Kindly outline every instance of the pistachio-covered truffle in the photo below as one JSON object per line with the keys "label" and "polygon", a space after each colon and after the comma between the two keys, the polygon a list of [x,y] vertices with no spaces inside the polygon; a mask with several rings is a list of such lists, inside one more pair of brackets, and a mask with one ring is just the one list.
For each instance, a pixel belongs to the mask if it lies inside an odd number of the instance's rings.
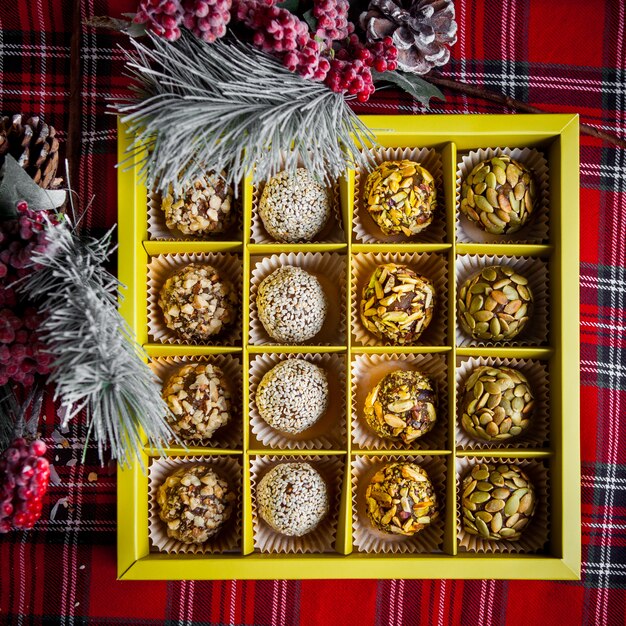
{"label": "pistachio-covered truffle", "polygon": [[363,203],[370,215],[385,235],[403,234],[408,237],[418,234],[431,224],[437,204],[435,184],[432,174],[418,163],[410,160],[386,161],[377,166],[367,177],[363,192]]}
{"label": "pistachio-covered truffle", "polygon": [[281,361],[264,375],[257,388],[255,400],[260,416],[268,425],[277,430],[289,434],[298,434],[312,427],[326,412],[328,405],[328,383],[325,371],[310,361],[295,358]]}
{"label": "pistachio-covered truffle", "polygon": [[528,279],[509,266],[493,265],[483,268],[465,281],[459,290],[457,304],[459,319],[463,331],[474,339],[500,342],[513,339],[523,330],[532,316],[533,306],[533,296]]}
{"label": "pistachio-covered truffle", "polygon": [[238,296],[231,282],[222,276],[216,268],[208,264],[192,263],[180,269],[166,280],[159,295],[158,303],[162,310],[166,326],[178,334],[182,339],[205,341],[219,334],[234,323],[237,313]]}
{"label": "pistachio-covered truffle", "polygon": [[425,470],[415,463],[389,463],[376,472],[367,488],[365,496],[368,516],[374,526],[384,532],[408,536],[412,536],[433,522],[439,514],[435,490]]}
{"label": "pistachio-covered truffle", "polygon": [[257,506],[260,517],[277,532],[289,536],[299,537],[313,531],[328,513],[329,505],[328,490],[324,480],[317,470],[309,463],[281,463],[268,471],[259,482],[257,489]]}
{"label": "pistachio-covered truffle", "polygon": [[225,480],[213,469],[206,465],[185,465],[170,474],[158,488],[157,499],[160,519],[167,525],[167,535],[183,543],[190,544],[201,544],[217,534],[231,515],[236,497]]}
{"label": "pistachio-covered truffle", "polygon": [[302,343],[311,339],[321,331],[327,312],[327,300],[323,289],[318,279],[303,269],[293,266],[284,266],[275,270],[259,284],[256,300],[259,319],[270,337],[277,342],[290,343]]}
{"label": "pistachio-covered truffle", "polygon": [[535,490],[528,476],[520,466],[507,463],[474,463],[464,476],[461,487],[462,493],[462,518],[463,530],[470,535],[476,535],[489,540],[502,540],[517,541],[535,512],[536,500]]}
{"label": "pistachio-covered truffle", "polygon": [[395,370],[385,375],[366,397],[364,414],[367,424],[379,435],[384,438],[403,442],[408,444],[432,430],[436,420],[437,394],[436,387],[433,381],[419,371],[405,370]]}
{"label": "pistachio-covered truffle", "polygon": [[462,183],[460,211],[470,220],[487,232],[498,235],[515,233],[525,225],[535,210],[536,202],[536,183],[532,172],[524,165],[506,155],[501,155],[479,162]]}
{"label": "pistachio-covered truffle", "polygon": [[414,344],[431,322],[435,300],[435,287],[429,278],[419,275],[406,265],[387,263],[377,267],[370,277],[363,291],[360,306],[361,320],[366,329],[379,338],[384,338],[394,345]]}
{"label": "pistachio-covered truffle", "polygon": [[516,369],[504,366],[478,366],[471,373],[464,385],[464,394],[461,407],[461,423],[463,428],[470,436],[487,441],[505,441],[519,436],[530,427],[535,402],[531,386],[522,372]]}
{"label": "pistachio-covered truffle", "polygon": [[306,168],[298,168],[295,172],[283,171],[271,178],[265,186],[259,202],[259,214],[266,230],[277,241],[288,243],[309,242],[321,231],[329,219],[331,211],[331,201],[329,191],[313,177]]}

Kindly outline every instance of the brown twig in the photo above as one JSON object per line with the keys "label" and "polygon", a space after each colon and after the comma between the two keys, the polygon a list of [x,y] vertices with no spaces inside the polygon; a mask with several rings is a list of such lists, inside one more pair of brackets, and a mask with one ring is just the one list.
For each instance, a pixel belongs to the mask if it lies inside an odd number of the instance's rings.
{"label": "brown twig", "polygon": [[[426,79],[430,82],[435,85],[453,90],[479,99],[486,100],[500,104],[516,110],[534,114],[547,112],[541,109],[517,100],[508,96],[449,79],[429,75]],[[582,122],[579,126],[581,133],[601,139],[622,148],[626,148],[626,141],[614,134],[599,130]]]}

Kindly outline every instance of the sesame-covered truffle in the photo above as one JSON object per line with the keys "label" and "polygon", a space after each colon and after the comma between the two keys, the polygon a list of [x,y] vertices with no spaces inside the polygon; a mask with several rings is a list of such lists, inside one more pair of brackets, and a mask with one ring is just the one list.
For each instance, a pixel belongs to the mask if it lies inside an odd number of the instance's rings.
{"label": "sesame-covered truffle", "polygon": [[275,270],[259,284],[256,301],[259,319],[270,337],[277,342],[290,343],[301,343],[312,339],[322,328],[327,312],[327,300],[323,289],[317,278],[299,267],[284,266]]}
{"label": "sesame-covered truffle", "polygon": [[363,202],[368,212],[385,235],[403,234],[408,237],[418,234],[432,223],[437,203],[435,184],[432,174],[418,163],[408,160],[386,161],[375,168],[367,177],[363,193]]}
{"label": "sesame-covered truffle", "polygon": [[324,370],[311,362],[301,359],[288,359],[278,363],[264,375],[257,388],[255,401],[261,418],[272,428],[288,434],[298,434],[313,426],[326,412],[328,405],[328,381]]}
{"label": "sesame-covered truffle", "polygon": [[157,499],[160,519],[167,525],[167,535],[183,543],[190,544],[202,544],[218,533],[231,514],[236,496],[230,489],[228,483],[207,465],[185,465],[169,475],[158,488]]}
{"label": "sesame-covered truffle", "polygon": [[231,282],[223,277],[217,269],[208,264],[192,263],[179,270],[165,281],[160,293],[158,303],[162,310],[167,327],[174,331],[185,340],[207,340],[219,334],[236,321],[238,296]]}
{"label": "sesame-covered truffle", "polygon": [[425,470],[415,463],[407,462],[385,464],[372,478],[365,494],[368,516],[373,525],[378,529],[388,533],[411,536],[424,528],[435,520],[439,514],[435,490]]}
{"label": "sesame-covered truffle", "polygon": [[406,265],[387,263],[377,267],[363,290],[360,306],[361,320],[366,329],[379,338],[384,338],[394,345],[414,344],[431,322],[435,300],[435,289],[431,280],[424,276],[419,275]]}
{"label": "sesame-covered truffle", "polygon": [[170,376],[163,387],[162,396],[173,414],[172,428],[186,443],[197,444],[210,439],[217,430],[229,422],[232,410],[231,390],[224,374],[218,366],[207,363],[184,365]]}
{"label": "sesame-covered truffle", "polygon": [[281,463],[270,470],[262,477],[257,488],[257,506],[260,517],[277,532],[289,536],[299,537],[313,531],[327,514],[329,507],[329,500],[327,486],[321,475],[308,463]]}
{"label": "sesame-covered truffle", "polygon": [[259,214],[266,230],[277,241],[288,243],[309,242],[323,229],[329,218],[331,211],[331,203],[329,191],[316,180],[306,168],[298,168],[295,172],[283,171],[272,178],[265,186],[259,202]]}
{"label": "sesame-covered truffle", "polygon": [[366,397],[364,414],[367,424],[379,435],[384,438],[403,442],[407,445],[432,430],[436,420],[437,395],[436,386],[432,380],[420,372],[409,370],[395,370],[384,376]]}
{"label": "sesame-covered truffle", "polygon": [[167,228],[176,229],[186,235],[201,237],[205,235],[222,233],[228,231],[234,223],[236,215],[233,207],[234,203],[232,187],[228,186],[222,176],[218,176],[213,172],[209,172],[205,177],[197,180],[180,195],[176,195],[171,187],[162,200],[162,208],[165,214]]}

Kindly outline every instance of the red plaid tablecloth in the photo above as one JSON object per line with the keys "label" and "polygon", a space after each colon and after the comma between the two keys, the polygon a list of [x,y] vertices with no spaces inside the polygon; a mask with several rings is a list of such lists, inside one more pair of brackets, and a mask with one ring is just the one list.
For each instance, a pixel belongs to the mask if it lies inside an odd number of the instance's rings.
{"label": "red plaid tablecloth", "polygon": [[[285,624],[566,624],[623,624],[625,620],[626,554],[626,301],[626,151],[582,135],[581,140],[581,401],[583,564],[582,582],[414,581],[116,582],[115,577],[115,471],[99,466],[93,449],[85,465],[79,462],[85,431],[79,426],[60,434],[50,410],[45,431],[60,481],[49,491],[42,518],[33,530],[0,537],[0,623],[5,624]],[[580,113],[582,121],[626,138],[626,8],[623,0],[456,0],[459,38],[443,76],[495,90],[554,112]],[[116,222],[116,119],[106,113],[107,98],[123,93],[121,37],[85,26],[72,33],[73,0],[1,0],[0,5],[0,112],[38,112],[59,129],[69,129],[71,36],[80,37],[79,110],[74,111],[81,135],[79,177],[72,182],[85,204],[94,197],[85,225],[97,233]],[[398,93],[385,91],[358,111],[372,114],[423,113],[423,108]],[[446,105],[433,101],[435,113],[507,113],[508,109],[448,92]],[[134,9],[134,0],[80,0],[81,21],[96,15],[118,15]]]}

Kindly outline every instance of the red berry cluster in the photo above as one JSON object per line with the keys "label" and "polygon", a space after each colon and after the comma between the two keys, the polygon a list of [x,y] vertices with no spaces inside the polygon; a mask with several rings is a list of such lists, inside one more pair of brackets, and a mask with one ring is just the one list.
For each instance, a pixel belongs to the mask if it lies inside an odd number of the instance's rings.
{"label": "red berry cluster", "polygon": [[50,473],[49,461],[44,457],[46,450],[46,444],[40,440],[36,440],[28,444],[24,438],[17,438],[2,454],[0,458],[0,533],[7,533],[13,528],[20,530],[24,530],[32,528],[41,515],[42,505],[42,499],[48,488]]}
{"label": "red berry cluster", "polygon": [[183,17],[183,10],[179,0],[142,0],[139,4],[137,12],[134,18],[134,22],[147,24],[148,28],[158,35],[170,41],[174,41],[180,37],[181,33],[179,25]]}
{"label": "red berry cluster", "polygon": [[348,12],[350,6],[348,0],[314,0],[314,4],[312,12],[317,21],[317,29],[315,35],[330,45],[330,42],[347,38],[354,29],[354,25],[348,21]]}
{"label": "red berry cluster", "polygon": [[321,55],[319,43],[309,38],[303,38],[302,46],[298,49],[290,51],[283,56],[283,64],[291,71],[297,73],[306,78],[318,81],[324,80],[330,68],[330,61]]}

